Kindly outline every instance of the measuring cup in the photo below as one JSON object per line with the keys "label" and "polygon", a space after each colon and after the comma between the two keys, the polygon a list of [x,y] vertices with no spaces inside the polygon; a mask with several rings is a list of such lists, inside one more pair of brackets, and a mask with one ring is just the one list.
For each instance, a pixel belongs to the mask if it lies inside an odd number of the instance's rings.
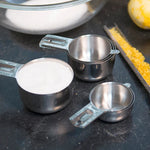
{"label": "measuring cup", "polygon": [[115,59],[115,55],[119,53],[119,52],[116,48],[112,42],[105,37],[98,35],[92,34],[88,34],[90,35],[83,35],[74,39],[63,37],[52,35],[47,35],[40,41],[39,46],[43,48],[57,48],[67,50],[69,64],[71,65],[74,71],[76,77],[77,77],[82,80],[89,81],[96,81],[102,79],[106,77],[110,74],[112,73],[112,71]]}
{"label": "measuring cup", "polygon": [[126,118],[130,113],[132,109],[134,101],[134,94],[130,87],[130,85],[129,83],[123,84],[115,82],[106,82],[96,86],[96,87],[91,90],[89,97],[90,103],[84,107],[79,111],[69,118],[73,125],[77,127],[84,128],[92,122],[99,117],[101,120],[109,122],[117,122],[122,120]]}
{"label": "measuring cup", "polygon": [[[45,114],[46,113],[52,113],[60,110],[64,108],[70,101],[69,97],[70,93],[69,90],[69,86],[71,83],[73,79],[74,74],[72,69],[68,64],[63,61],[57,59],[49,58],[40,58],[27,62],[29,63],[24,64],[20,64],[4,60],[0,60],[0,75],[16,78],[18,85],[21,99],[26,107],[32,111],[39,113]],[[40,65],[43,63],[45,66],[45,70],[53,70],[52,66],[49,64],[57,64],[56,68],[58,73],[56,76],[58,76],[58,74],[62,75],[59,72],[59,69],[66,68],[68,74],[70,73],[69,77],[66,81],[64,86],[53,89],[50,92],[46,87],[44,92],[44,88],[42,84],[43,81],[44,82],[45,78],[40,80],[40,78],[39,74],[41,74],[40,71],[37,71],[33,74],[29,74],[33,71],[31,71],[31,66]],[[26,77],[29,78],[33,76],[34,76],[31,82],[42,81],[40,84],[40,82],[36,83],[34,83],[37,88],[33,89],[31,86],[31,88],[27,88],[28,84],[23,83],[27,81],[25,80],[24,79],[25,74],[23,74],[23,70],[25,72],[31,72],[27,74],[26,73]],[[55,81],[51,81],[52,84],[59,84],[60,80],[57,81],[53,80]],[[38,80],[34,79],[37,75]],[[50,77],[45,75],[46,79]],[[64,77],[62,77],[62,80],[64,80]],[[50,87],[53,85],[47,85]],[[37,70],[37,69],[38,68],[34,69]],[[33,66],[32,69],[34,68]],[[27,82],[28,83],[28,79]]]}

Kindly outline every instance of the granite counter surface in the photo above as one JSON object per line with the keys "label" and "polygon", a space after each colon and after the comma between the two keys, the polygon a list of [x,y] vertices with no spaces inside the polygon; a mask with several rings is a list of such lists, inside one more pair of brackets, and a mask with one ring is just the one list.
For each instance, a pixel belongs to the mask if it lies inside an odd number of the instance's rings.
{"label": "granite counter surface", "polygon": [[[70,88],[71,90],[71,103],[66,108],[59,112],[48,115],[41,115],[28,111],[23,105],[20,99],[16,79],[2,76],[0,78],[0,150],[8,150],[6,149],[15,150],[131,150],[150,150],[150,96],[124,60],[121,55],[117,55],[112,75],[102,81],[90,83],[81,81],[75,78]],[[133,110],[130,116],[126,119],[118,123],[108,123],[101,121],[98,119],[86,128],[85,129],[81,129],[73,127],[68,118],[73,114],[84,106],[89,102],[88,98],[90,90],[98,84],[107,81],[115,81],[123,83],[130,82],[135,95],[135,102]],[[84,34],[98,34],[106,36],[106,35],[103,29],[103,25],[111,26],[113,23],[117,23],[128,39],[136,48],[141,49],[142,53],[145,55],[147,60],[150,61],[150,31],[144,31],[137,27],[131,20],[127,12],[127,0],[114,0],[108,2],[102,10],[91,20],[87,23],[73,30],[58,35],[74,38]],[[3,59],[20,63],[25,63],[33,59],[41,57],[49,57],[58,58],[67,62],[67,55],[65,51],[57,50],[56,51],[46,50],[39,48],[38,44],[43,35],[27,35],[10,31],[0,26],[0,59]]]}

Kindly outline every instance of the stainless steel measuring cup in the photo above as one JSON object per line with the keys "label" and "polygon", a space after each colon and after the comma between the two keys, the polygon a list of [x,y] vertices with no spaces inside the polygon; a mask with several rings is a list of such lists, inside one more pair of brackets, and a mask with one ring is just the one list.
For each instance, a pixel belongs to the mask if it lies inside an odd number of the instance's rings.
{"label": "stainless steel measuring cup", "polygon": [[73,125],[77,127],[84,128],[92,122],[99,117],[101,120],[109,122],[117,122],[122,120],[126,118],[130,113],[132,109],[134,102],[134,94],[130,87],[130,84],[128,83],[123,84],[115,82],[106,82],[96,86],[96,87],[91,90],[89,97],[90,103],[84,107],[79,111],[69,118]]}
{"label": "stainless steel measuring cup", "polygon": [[112,41],[109,40],[105,37],[98,35],[92,34],[88,34],[90,35],[83,35],[74,39],[63,37],[52,35],[47,35],[40,41],[39,46],[43,48],[57,48],[67,50],[68,54],[68,60],[74,71],[76,77],[83,80],[90,81],[96,81],[104,78],[111,74],[113,67],[115,59],[115,55],[119,53]]}
{"label": "stainless steel measuring cup", "polygon": [[[60,110],[64,108],[70,102],[69,95],[70,97],[69,86],[73,80],[73,76],[74,74],[72,68],[66,63],[63,61],[57,59],[51,58],[38,58],[40,59],[35,59],[25,64],[20,64],[0,59],[0,75],[16,78],[16,80],[18,84],[20,95],[21,99],[26,107],[30,110],[35,112],[44,114],[47,113],[52,113]],[[44,94],[40,93],[40,94],[35,92],[35,93],[29,90],[28,90],[21,84],[20,83],[18,79],[18,73],[24,68],[31,65],[32,64],[36,64],[44,61],[53,62],[58,61],[56,62],[63,64],[61,65],[65,65],[70,72],[72,76],[72,77],[68,83],[68,86],[61,90],[53,93],[46,93]],[[59,80],[58,82],[55,84],[58,84]],[[40,86],[42,85],[38,85],[36,86]],[[56,68],[59,69],[59,67]],[[49,86],[51,86],[50,84]]]}

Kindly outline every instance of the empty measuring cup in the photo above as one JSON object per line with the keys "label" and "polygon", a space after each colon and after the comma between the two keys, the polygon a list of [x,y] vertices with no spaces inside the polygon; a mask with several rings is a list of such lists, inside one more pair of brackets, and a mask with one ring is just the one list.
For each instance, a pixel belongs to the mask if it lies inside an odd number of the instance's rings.
{"label": "empty measuring cup", "polygon": [[46,35],[40,42],[39,46],[43,48],[52,48],[50,49],[57,48],[67,50],[69,63],[72,67],[76,76],[80,79],[88,81],[96,81],[104,78],[111,74],[113,67],[115,59],[115,55],[119,53],[112,41],[109,40],[105,37],[98,35],[92,34],[88,34],[90,35],[83,35],[74,39],[52,35]]}
{"label": "empty measuring cup", "polygon": [[123,84],[115,82],[106,82],[96,86],[96,87],[91,90],[89,97],[90,103],[84,107],[79,111],[76,113],[71,117],[70,116],[70,120],[74,126],[82,128],[84,128],[92,122],[99,117],[101,120],[109,122],[117,122],[122,120],[126,118],[130,113],[131,112],[134,101],[134,94],[130,87],[130,85],[129,83]]}
{"label": "empty measuring cup", "polygon": [[24,64],[20,64],[4,60],[0,60],[0,75],[2,75],[16,78],[18,85],[21,98],[21,99],[26,107],[31,110],[35,112],[42,113],[50,113],[58,111],[65,107],[70,101],[69,96],[70,95],[69,90],[69,86],[71,83],[73,79],[74,74],[72,69],[68,64],[63,61],[57,59],[51,58],[40,58],[28,62],[28,63]]}

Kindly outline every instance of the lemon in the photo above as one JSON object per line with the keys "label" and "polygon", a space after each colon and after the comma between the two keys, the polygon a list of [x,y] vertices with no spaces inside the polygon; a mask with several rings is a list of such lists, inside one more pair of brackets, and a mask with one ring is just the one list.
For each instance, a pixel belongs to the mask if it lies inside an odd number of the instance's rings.
{"label": "lemon", "polygon": [[128,12],[131,18],[135,24],[141,28],[146,29],[150,29],[150,0],[130,0],[128,4]]}

